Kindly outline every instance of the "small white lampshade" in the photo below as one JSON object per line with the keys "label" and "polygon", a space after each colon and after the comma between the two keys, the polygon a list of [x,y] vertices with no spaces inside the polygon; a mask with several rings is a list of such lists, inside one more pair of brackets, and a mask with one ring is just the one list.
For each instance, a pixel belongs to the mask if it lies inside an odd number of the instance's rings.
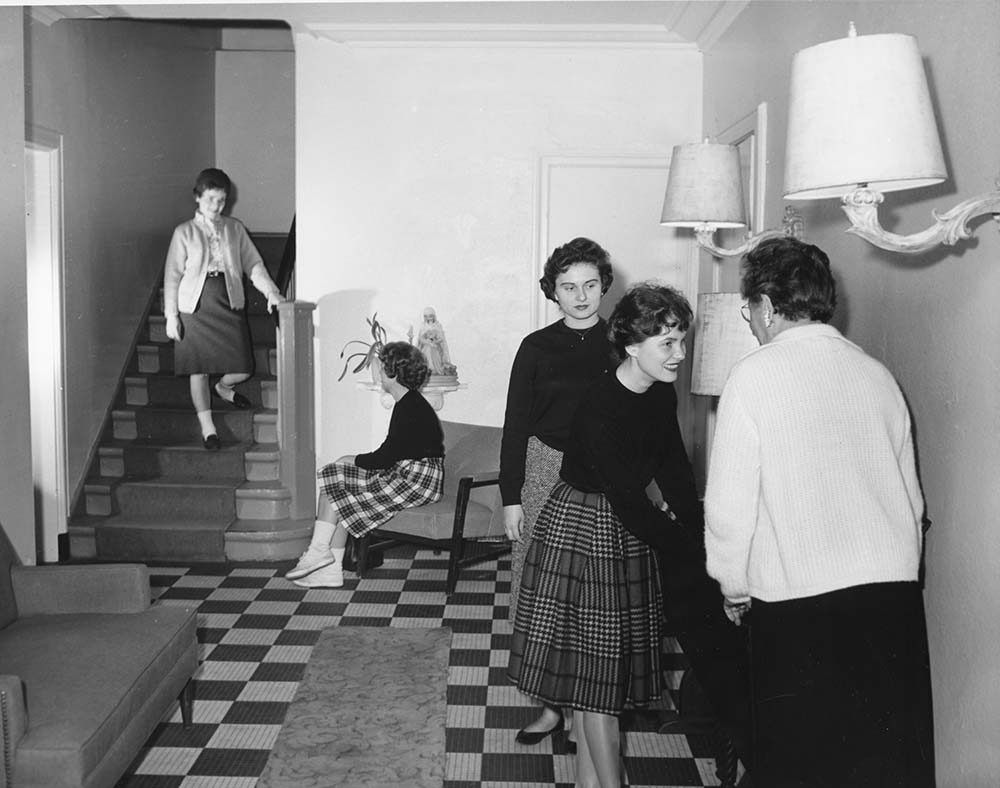
{"label": "small white lampshade", "polygon": [[942,182],[947,176],[922,60],[914,37],[900,34],[853,35],[797,51],[792,64],[786,149],[784,192],[787,199],[817,199],[842,196],[864,183],[880,192],[916,188]]}
{"label": "small white lampshade", "polygon": [[720,395],[730,372],[735,363],[745,354],[759,345],[741,314],[742,296],[738,293],[724,293],[716,292],[698,294],[692,365],[691,393],[703,395]]}
{"label": "small white lampshade", "polygon": [[723,228],[741,227],[746,224],[738,148],[732,145],[703,142],[673,147],[667,186],[661,216],[661,225],[691,227],[706,223]]}

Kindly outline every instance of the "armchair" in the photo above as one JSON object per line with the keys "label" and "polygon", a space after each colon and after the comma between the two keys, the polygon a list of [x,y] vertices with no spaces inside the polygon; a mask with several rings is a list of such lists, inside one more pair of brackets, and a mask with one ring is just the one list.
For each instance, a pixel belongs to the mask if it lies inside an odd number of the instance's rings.
{"label": "armchair", "polygon": [[443,498],[437,502],[399,511],[387,523],[354,543],[357,574],[362,578],[370,565],[371,551],[400,543],[410,543],[450,552],[445,592],[450,595],[455,589],[460,568],[487,560],[509,552],[510,545],[504,531],[498,479],[500,440],[503,431],[499,428],[443,421],[445,456],[445,488]]}
{"label": "armchair", "polygon": [[0,788],[104,788],[114,785],[179,695],[184,725],[190,726],[193,697],[191,678],[198,665],[195,608],[151,604],[148,567],[137,564],[24,567],[0,527],[0,742],[3,748]]}

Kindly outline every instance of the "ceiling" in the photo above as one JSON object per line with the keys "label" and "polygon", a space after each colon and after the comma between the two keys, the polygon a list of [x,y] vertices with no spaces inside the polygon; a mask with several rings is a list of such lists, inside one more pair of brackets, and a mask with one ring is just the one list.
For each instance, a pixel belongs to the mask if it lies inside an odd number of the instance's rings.
{"label": "ceiling", "polygon": [[64,18],[116,18],[235,21],[270,20],[286,22],[296,29],[339,40],[454,40],[599,42],[606,41],[669,44],[694,47],[707,52],[748,4],[748,0],[453,0],[448,2],[357,0],[350,2],[332,1],[317,3],[140,3],[117,5],[70,6],[32,6],[31,16],[48,24]]}

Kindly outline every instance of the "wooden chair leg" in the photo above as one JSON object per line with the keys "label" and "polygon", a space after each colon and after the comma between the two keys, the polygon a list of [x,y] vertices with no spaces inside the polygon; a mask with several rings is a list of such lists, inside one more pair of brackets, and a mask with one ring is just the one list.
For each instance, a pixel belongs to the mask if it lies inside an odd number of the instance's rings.
{"label": "wooden chair leg", "polygon": [[368,563],[370,540],[370,536],[366,535],[365,536],[354,539],[355,558],[356,566],[355,571],[359,578],[363,578],[368,568]]}
{"label": "wooden chair leg", "polygon": [[179,698],[180,709],[182,718],[182,725],[184,729],[188,729],[192,727],[193,721],[194,680],[189,680],[183,688]]}

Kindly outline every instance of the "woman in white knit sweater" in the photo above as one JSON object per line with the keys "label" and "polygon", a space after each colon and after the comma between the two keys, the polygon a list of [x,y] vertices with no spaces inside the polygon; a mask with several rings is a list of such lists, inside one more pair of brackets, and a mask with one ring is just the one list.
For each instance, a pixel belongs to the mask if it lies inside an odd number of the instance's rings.
{"label": "woman in white knit sweater", "polygon": [[934,777],[929,665],[922,594],[918,579],[922,548],[923,501],[917,477],[909,411],[889,370],[827,324],[836,305],[835,285],[825,253],[790,237],[761,243],[744,259],[741,291],[747,302],[743,313],[761,346],[745,356],[732,370],[721,398],[705,498],[707,568],[723,591],[727,615],[737,624],[749,612],[754,704],[754,783],[771,788],[933,787]]}

